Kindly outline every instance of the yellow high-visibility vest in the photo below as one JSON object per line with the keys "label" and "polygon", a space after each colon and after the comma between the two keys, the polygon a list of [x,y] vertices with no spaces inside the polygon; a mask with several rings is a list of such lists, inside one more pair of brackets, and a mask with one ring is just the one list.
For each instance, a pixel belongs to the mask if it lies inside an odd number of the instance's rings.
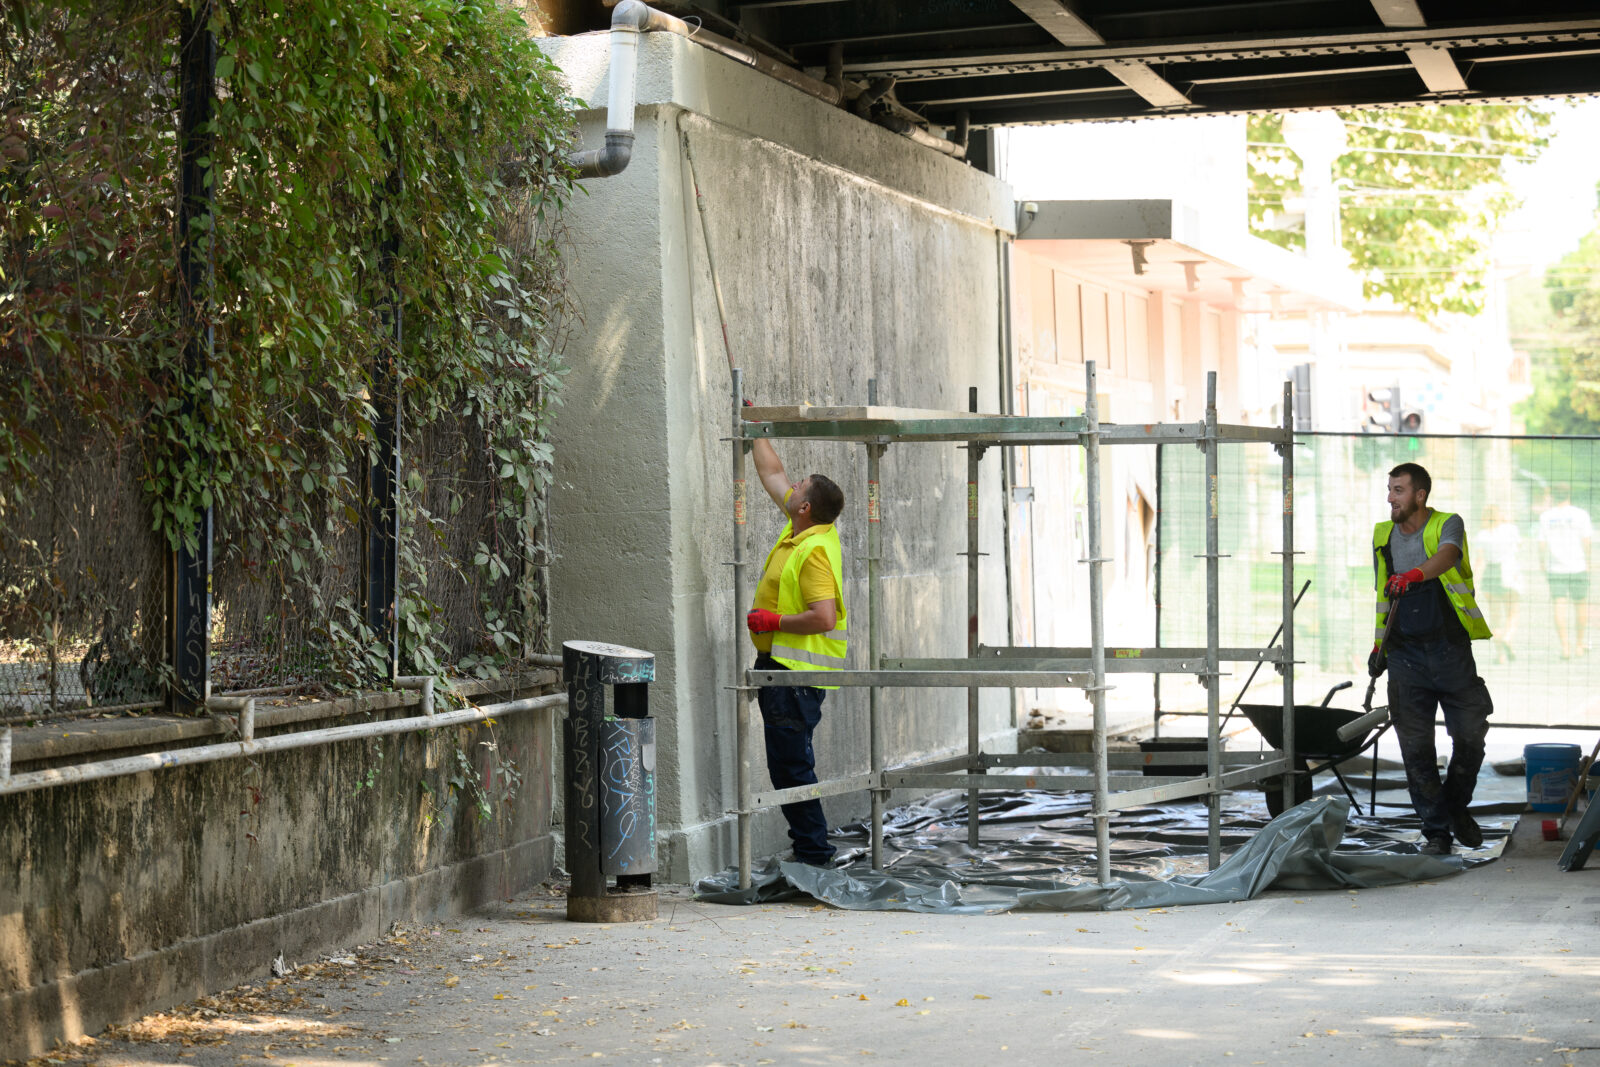
{"label": "yellow high-visibility vest", "polygon": [[[1457,617],[1471,640],[1489,639],[1492,635],[1475,597],[1475,589],[1467,546],[1464,542],[1460,547],[1460,557],[1454,566],[1438,577]],[[1378,550],[1388,545],[1395,523],[1390,520],[1375,524],[1373,535],[1373,543],[1376,556],[1376,617],[1374,642],[1381,641],[1391,604],[1385,589],[1389,576],[1386,554]],[[1438,550],[1443,526],[1453,514],[1435,510],[1424,527],[1423,536],[1424,551],[1430,559]]]}
{"label": "yellow high-visibility vest", "polygon": [[[809,606],[802,601],[799,579],[802,565],[811,553],[820,549],[825,553],[833,579],[837,613],[834,630],[817,634],[793,634],[779,630],[773,633],[771,657],[792,670],[842,670],[847,664],[847,615],[842,590],[842,548],[836,528],[826,530],[796,543],[780,574],[776,612],[781,615],[805,613]],[[791,532],[792,520],[784,529],[767,558],[769,564],[777,547]],[[835,686],[823,686],[827,689],[839,688]]]}

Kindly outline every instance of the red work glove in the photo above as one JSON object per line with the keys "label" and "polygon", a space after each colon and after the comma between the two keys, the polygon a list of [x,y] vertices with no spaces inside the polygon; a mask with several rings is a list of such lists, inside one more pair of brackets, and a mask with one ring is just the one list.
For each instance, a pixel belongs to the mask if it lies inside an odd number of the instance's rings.
{"label": "red work glove", "polygon": [[747,627],[753,633],[771,633],[779,630],[781,616],[777,613],[763,609],[751,609],[747,615]]}
{"label": "red work glove", "polygon": [[1389,577],[1386,587],[1387,596],[1393,597],[1405,594],[1410,585],[1423,581],[1424,577],[1420,568],[1414,568],[1406,572]]}

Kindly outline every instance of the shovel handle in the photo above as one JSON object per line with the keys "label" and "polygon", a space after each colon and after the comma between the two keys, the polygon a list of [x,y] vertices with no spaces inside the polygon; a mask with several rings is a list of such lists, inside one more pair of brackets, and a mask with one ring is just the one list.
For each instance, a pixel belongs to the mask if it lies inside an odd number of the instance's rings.
{"label": "shovel handle", "polygon": [[1389,719],[1389,707],[1384,706],[1367,713],[1337,729],[1336,734],[1341,741],[1349,741],[1363,735],[1371,729],[1384,723]]}

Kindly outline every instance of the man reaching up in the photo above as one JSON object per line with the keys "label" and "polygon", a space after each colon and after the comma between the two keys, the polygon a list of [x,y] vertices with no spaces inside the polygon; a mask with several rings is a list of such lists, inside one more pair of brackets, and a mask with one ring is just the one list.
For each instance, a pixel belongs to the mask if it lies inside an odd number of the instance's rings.
{"label": "man reaching up", "polygon": [[[846,611],[843,595],[842,549],[834,522],[843,508],[843,493],[833,481],[817,473],[792,486],[771,442],[760,438],[753,443],[753,460],[762,486],[790,519],[768,556],[746,621],[757,651],[755,669],[764,671],[842,669],[846,662]],[[758,702],[763,719],[768,768],[773,785],[778,789],[817,783],[812,739],[828,687],[770,686],[759,689]],[[827,827],[820,801],[814,799],[782,805],[797,861],[827,867],[836,850],[827,840]]]}

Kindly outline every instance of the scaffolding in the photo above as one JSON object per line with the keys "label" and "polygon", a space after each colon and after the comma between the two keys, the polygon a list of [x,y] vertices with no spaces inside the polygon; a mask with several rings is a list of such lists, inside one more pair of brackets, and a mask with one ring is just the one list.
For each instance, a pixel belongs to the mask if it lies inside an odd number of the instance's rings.
{"label": "scaffolding", "polygon": [[[735,648],[743,639],[751,589],[745,550],[747,454],[756,438],[850,441],[866,446],[867,670],[763,671],[734,666],[739,886],[751,883],[753,815],[781,804],[867,790],[871,805],[870,866],[881,871],[884,805],[892,789],[968,789],[968,843],[978,846],[978,794],[986,787],[1092,791],[1099,882],[1111,881],[1109,823],[1113,811],[1187,797],[1205,797],[1208,809],[1208,864],[1214,870],[1221,862],[1220,800],[1234,788],[1278,778],[1286,807],[1293,804],[1293,682],[1294,604],[1292,388],[1285,382],[1280,428],[1218,424],[1215,372],[1208,373],[1205,418],[1198,423],[1100,424],[1095,362],[1086,362],[1083,416],[1047,417],[977,414],[975,396],[969,412],[924,412],[877,408],[876,381],[869,381],[867,408],[744,408],[741,370],[733,371],[732,420]],[[1081,648],[986,646],[978,641],[980,460],[990,446],[1082,446],[1087,476],[1088,568],[1091,645]],[[1122,444],[1193,444],[1205,454],[1206,589],[1207,645],[1201,648],[1106,647],[1103,608],[1101,524],[1101,446]],[[959,442],[967,449],[967,559],[968,643],[965,657],[926,659],[892,658],[882,652],[880,589],[882,518],[878,493],[880,462],[890,444]],[[1276,648],[1220,648],[1218,453],[1221,443],[1270,443],[1282,461],[1282,644]],[[867,772],[785,789],[753,789],[752,695],[763,686],[825,686],[868,688],[869,768]],[[1144,767],[1142,753],[1108,753],[1105,698],[1109,673],[1194,674],[1207,689],[1207,765],[1205,775],[1112,776],[1111,771]],[[1092,774],[1004,773],[1019,768],[1073,768],[1082,758],[1057,753],[984,753],[979,732],[980,688],[1083,688],[1093,707]],[[879,691],[891,687],[967,688],[967,753],[895,767],[885,766]],[[1283,748],[1251,753],[1224,753],[1220,738],[1220,681],[1224,662],[1272,663],[1283,677]]]}

